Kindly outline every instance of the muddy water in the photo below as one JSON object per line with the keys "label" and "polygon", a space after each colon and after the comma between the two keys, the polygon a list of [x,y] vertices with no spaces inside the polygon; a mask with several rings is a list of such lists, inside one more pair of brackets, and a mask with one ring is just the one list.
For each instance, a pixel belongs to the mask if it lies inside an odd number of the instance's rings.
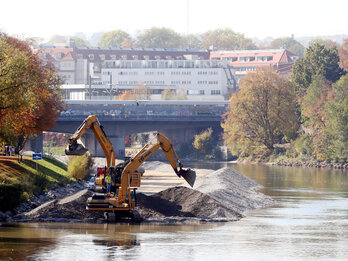
{"label": "muddy water", "polygon": [[[11,226],[0,227],[0,260],[64,260],[210,260],[348,260],[348,173],[340,171],[252,165],[234,165],[231,166],[265,186],[264,192],[277,200],[277,205],[248,213],[248,217],[238,222],[194,225],[156,225],[152,224],[134,225],[85,224],[22,224]],[[205,165],[201,163],[194,167],[216,169],[227,164],[213,164]]]}

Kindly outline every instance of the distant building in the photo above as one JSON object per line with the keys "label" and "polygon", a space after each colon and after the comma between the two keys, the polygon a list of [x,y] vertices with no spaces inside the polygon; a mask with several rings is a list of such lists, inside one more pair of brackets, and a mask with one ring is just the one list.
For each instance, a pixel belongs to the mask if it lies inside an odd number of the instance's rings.
{"label": "distant building", "polygon": [[206,60],[209,59],[209,52],[207,51],[185,49],[187,50],[175,49],[165,49],[143,48],[101,48],[75,47],[74,41],[72,40],[65,46],[39,46],[34,48],[34,51],[39,52],[44,64],[45,63],[50,62],[54,64],[57,69],[60,76],[64,79],[66,84],[88,84],[91,79],[95,81],[100,80],[103,63],[107,60],[111,60],[115,61],[120,60],[132,60],[136,61],[143,60],[183,60],[185,56],[189,55],[194,56],[198,59]]}
{"label": "distant building", "polygon": [[229,66],[231,66],[235,71],[236,76],[238,81],[248,73],[252,71],[256,71],[257,68],[266,66],[274,68],[278,72],[284,74],[290,73],[294,63],[299,57],[287,50],[281,49],[272,49],[268,50],[247,50],[225,51],[212,51],[210,54],[210,60],[216,60],[227,61]]}
{"label": "distant building", "polygon": [[237,90],[239,80],[249,72],[255,71],[259,67],[268,66],[274,68],[277,72],[285,74],[290,72],[294,62],[299,57],[284,49],[265,50],[217,51],[166,49],[140,48],[97,48],[75,47],[73,40],[66,46],[39,46],[33,50],[40,53],[43,63],[51,62],[57,69],[59,74],[66,82],[62,87],[64,98],[81,100],[86,99],[117,99],[122,92],[143,85],[151,89],[151,99],[161,100],[161,93],[166,89],[178,91],[184,91],[188,98],[194,100],[223,100],[232,91]]}

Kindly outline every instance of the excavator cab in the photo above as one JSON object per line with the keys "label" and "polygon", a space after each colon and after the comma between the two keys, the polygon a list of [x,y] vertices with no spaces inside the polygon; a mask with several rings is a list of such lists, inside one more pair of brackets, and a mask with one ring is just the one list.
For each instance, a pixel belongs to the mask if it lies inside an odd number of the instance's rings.
{"label": "excavator cab", "polygon": [[65,152],[66,155],[74,155],[81,156],[85,154],[88,150],[82,143],[77,142],[77,140],[75,139],[69,139],[69,145],[66,147]]}

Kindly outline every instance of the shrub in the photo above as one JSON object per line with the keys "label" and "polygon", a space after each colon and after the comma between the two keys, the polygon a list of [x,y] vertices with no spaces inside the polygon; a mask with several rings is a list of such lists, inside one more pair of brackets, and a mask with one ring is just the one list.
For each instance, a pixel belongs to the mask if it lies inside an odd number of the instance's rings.
{"label": "shrub", "polygon": [[68,174],[72,177],[79,180],[84,179],[86,178],[89,172],[89,170],[93,164],[92,158],[90,154],[88,153],[87,153],[82,156],[71,156],[69,157],[68,170]]}
{"label": "shrub", "polygon": [[22,189],[22,187],[18,184],[9,184],[1,183],[0,186],[0,211],[5,211],[10,210],[18,206],[21,201]]}

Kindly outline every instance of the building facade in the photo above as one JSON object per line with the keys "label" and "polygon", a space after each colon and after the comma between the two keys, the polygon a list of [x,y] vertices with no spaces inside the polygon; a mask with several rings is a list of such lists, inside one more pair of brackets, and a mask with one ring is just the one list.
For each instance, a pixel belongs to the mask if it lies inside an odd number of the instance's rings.
{"label": "building facade", "polygon": [[244,77],[248,72],[256,71],[257,68],[264,67],[270,67],[274,69],[279,73],[283,74],[287,74],[291,72],[292,67],[294,63],[299,57],[287,50],[283,49],[271,49],[267,50],[247,50],[225,51],[214,51],[210,53],[210,59],[213,60],[227,61],[229,66],[233,68],[235,71],[237,81]]}

